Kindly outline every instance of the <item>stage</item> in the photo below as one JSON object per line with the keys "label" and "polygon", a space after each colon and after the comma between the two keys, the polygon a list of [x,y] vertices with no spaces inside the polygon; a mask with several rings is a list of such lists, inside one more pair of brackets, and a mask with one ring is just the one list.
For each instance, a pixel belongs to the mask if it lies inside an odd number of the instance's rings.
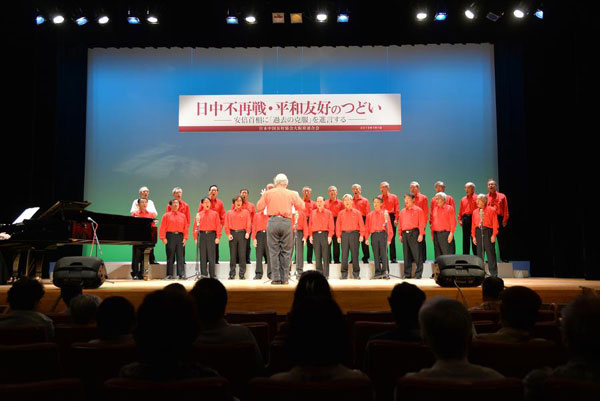
{"label": "stage", "polygon": [[[283,315],[289,311],[292,301],[296,282],[291,280],[288,285],[272,285],[267,280],[239,280],[222,280],[228,291],[228,311],[259,311],[272,310]],[[349,280],[331,279],[330,284],[336,299],[344,311],[355,310],[365,311],[388,310],[387,298],[393,286],[404,281],[399,279],[381,280]],[[600,281],[589,281],[582,279],[537,278],[504,278],[506,286],[520,285],[530,287],[539,293],[545,303],[567,303],[582,294],[582,286],[600,291]],[[134,305],[138,306],[146,294],[162,288],[170,283],[179,282],[189,290],[194,286],[195,280],[161,280],[139,281],[118,279],[107,281],[98,289],[84,291],[85,293],[96,294],[102,298],[118,295],[128,298]],[[411,279],[406,281],[419,286],[429,297],[440,296],[460,299],[457,288],[441,288],[431,279]],[[44,280],[46,293],[41,302],[39,310],[48,313],[59,294],[59,289],[48,280]],[[469,307],[476,305],[481,302],[481,288],[462,288]],[[10,285],[0,286],[0,304],[6,304],[6,296]],[[57,311],[65,309],[61,302]]]}

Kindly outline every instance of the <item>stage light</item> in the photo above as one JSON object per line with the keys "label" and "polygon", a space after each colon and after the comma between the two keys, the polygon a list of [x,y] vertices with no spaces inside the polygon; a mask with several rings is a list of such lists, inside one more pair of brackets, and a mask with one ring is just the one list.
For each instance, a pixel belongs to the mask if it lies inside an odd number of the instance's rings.
{"label": "stage light", "polygon": [[64,21],[65,20],[63,16],[61,15],[57,15],[53,17],[52,20],[54,24],[62,24]]}
{"label": "stage light", "polygon": [[471,20],[475,18],[475,13],[470,9],[466,9],[465,11],[465,15],[468,19],[472,19]]}
{"label": "stage light", "polygon": [[522,9],[518,9],[518,8],[513,11],[513,15],[517,18],[521,19],[524,18],[525,14],[525,13]]}
{"label": "stage light", "polygon": [[438,12],[440,13],[436,13],[434,18],[435,18],[436,21],[445,21],[447,17],[447,14],[444,12]]}
{"label": "stage light", "polygon": [[495,14],[497,13],[492,12],[488,12],[488,13],[486,16],[487,19],[493,22],[496,22],[502,17],[503,13]]}
{"label": "stage light", "polygon": [[140,24],[140,21],[138,17],[132,16],[128,16],[127,19],[128,23],[134,25]]}
{"label": "stage light", "polygon": [[234,24],[238,24],[238,18],[234,16],[227,16],[226,19],[226,23],[232,25]]}
{"label": "stage light", "polygon": [[337,22],[340,23],[345,23],[349,22],[349,15],[344,13],[340,13],[342,14],[338,14],[337,18]]}
{"label": "stage light", "polygon": [[426,12],[422,11],[421,11],[416,14],[416,19],[419,21],[423,21],[427,18],[428,14]]}
{"label": "stage light", "polygon": [[322,23],[327,21],[328,17],[326,13],[321,12],[316,15],[316,19],[317,21]]}
{"label": "stage light", "polygon": [[245,21],[250,24],[255,24],[257,20],[255,16],[251,15],[247,15],[249,16],[246,16]]}
{"label": "stage light", "polygon": [[84,16],[78,17],[75,21],[78,26],[82,26],[87,24],[88,23],[88,19]]}
{"label": "stage light", "polygon": [[97,20],[99,24],[103,25],[108,23],[110,19],[109,18],[108,16],[104,15],[100,16]]}
{"label": "stage light", "polygon": [[544,17],[544,13],[542,9],[537,9],[534,14],[538,19],[543,19]]}
{"label": "stage light", "polygon": [[151,24],[158,24],[159,21],[157,17],[153,15],[148,15],[147,18],[147,22]]}

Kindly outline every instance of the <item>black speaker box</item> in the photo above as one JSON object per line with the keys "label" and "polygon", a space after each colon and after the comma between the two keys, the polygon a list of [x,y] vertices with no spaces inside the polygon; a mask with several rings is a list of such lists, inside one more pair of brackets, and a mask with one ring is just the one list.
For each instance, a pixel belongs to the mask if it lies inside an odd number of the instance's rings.
{"label": "black speaker box", "polygon": [[60,258],[56,263],[53,274],[53,284],[58,287],[71,284],[79,285],[86,289],[92,289],[100,287],[107,278],[106,268],[102,259],[93,257],[77,256]]}
{"label": "black speaker box", "polygon": [[437,284],[443,287],[476,287],[480,285],[485,277],[485,267],[484,262],[480,257],[473,255],[443,255],[436,258],[437,269],[434,273],[434,278]]}

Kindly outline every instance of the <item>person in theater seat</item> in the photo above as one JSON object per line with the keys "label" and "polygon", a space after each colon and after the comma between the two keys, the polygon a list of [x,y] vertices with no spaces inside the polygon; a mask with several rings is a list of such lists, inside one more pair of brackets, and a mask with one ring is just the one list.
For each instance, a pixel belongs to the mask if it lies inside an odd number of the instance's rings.
{"label": "person in theater seat", "polygon": [[386,181],[380,183],[380,196],[383,201],[383,205],[384,209],[388,211],[392,225],[392,237],[391,242],[389,248],[389,255],[391,263],[397,263],[396,252],[396,227],[398,222],[399,210],[399,201],[398,196],[389,192],[390,188],[390,184]]}
{"label": "person in theater seat", "polygon": [[98,308],[102,300],[100,297],[94,294],[81,294],[73,299],[70,304],[72,323],[80,325],[92,325],[96,323]]}
{"label": "person in theater seat", "polygon": [[[363,218],[363,222],[367,223],[366,222],[366,217],[371,211],[370,207],[370,203],[368,199],[361,195],[362,191],[362,188],[360,184],[353,184],[351,189],[353,194],[353,202],[354,208],[360,211]],[[369,263],[369,259],[370,255],[369,248],[367,241],[366,241],[361,244],[363,254],[362,261],[364,263]],[[351,262],[353,265],[359,262],[352,260]]]}
{"label": "person in theater seat", "polygon": [[230,266],[229,279],[235,279],[236,270],[236,259],[240,264],[239,274],[239,279],[245,279],[246,263],[246,245],[251,234],[251,219],[250,214],[247,209],[242,209],[242,196],[237,196],[232,199],[233,209],[228,211],[225,216],[224,226],[225,232],[229,240],[230,254]]}
{"label": "person in theater seat", "polygon": [[[219,215],[221,221],[221,225],[224,226],[225,212],[225,208],[223,202],[217,198],[219,191],[218,186],[213,184],[209,186],[208,196],[210,200],[211,204],[211,210],[216,211]],[[219,244],[215,244],[215,252],[216,264],[219,264]],[[199,205],[198,211],[202,210],[201,209],[201,205]]]}
{"label": "person in theater seat", "polygon": [[35,310],[38,306],[45,293],[43,285],[37,280],[23,277],[13,283],[7,294],[7,299],[10,309],[8,313],[0,317],[0,329],[6,327],[37,326],[42,326],[45,330],[48,340],[54,339],[54,325],[52,319]]}
{"label": "person in theater seat", "polygon": [[[425,195],[420,192],[420,184],[416,181],[410,182],[409,188],[410,192],[415,195],[414,204],[420,208],[423,214],[423,220],[427,223],[429,216],[429,203],[428,199]],[[419,242],[420,253],[419,254],[420,260],[423,264],[427,259],[426,241],[424,240]]]}
{"label": "person in theater seat", "polygon": [[407,373],[406,377],[454,380],[489,380],[500,379],[504,376],[493,369],[469,363],[467,358],[473,332],[471,318],[465,306],[457,300],[440,297],[436,297],[425,302],[419,312],[419,321],[424,341],[436,357],[436,361],[432,367],[423,369],[418,372]]}
{"label": "person in theater seat", "polygon": [[[133,245],[132,248],[132,259],[131,268],[132,270],[131,275],[134,280],[140,279],[144,279],[144,252],[147,247],[143,245]],[[158,214],[155,212],[151,212],[148,208],[148,200],[141,197],[138,201],[138,210],[131,213],[131,216],[135,217],[148,218],[154,219]],[[155,222],[152,222],[152,227],[156,227]]]}
{"label": "person in theater seat", "polygon": [[495,244],[498,232],[498,221],[496,215],[496,211],[494,207],[488,205],[488,197],[484,194],[479,194],[477,198],[477,204],[478,208],[474,210],[473,215],[471,233],[473,242],[477,247],[477,255],[484,260],[484,252],[487,254],[489,274],[496,277],[498,273]]}
{"label": "person in theater seat", "polygon": [[470,250],[471,246],[475,256],[477,253],[477,249],[475,244],[473,243],[471,235],[472,221],[472,214],[477,208],[477,194],[475,194],[475,184],[471,182],[467,182],[465,185],[465,191],[466,195],[461,199],[458,217],[458,224],[462,227],[463,249],[463,254],[467,255],[470,254]]}
{"label": "person in theater seat", "polygon": [[[324,207],[328,210],[332,212],[334,220],[334,227],[336,224],[338,215],[340,211],[344,209],[343,201],[337,198],[338,191],[337,187],[333,186],[329,186],[328,190],[329,198],[325,202]],[[332,240],[331,247],[334,251],[330,253],[329,259],[331,263],[340,263],[340,243],[338,240],[339,237],[334,233]]]}
{"label": "person in theater seat", "polygon": [[404,194],[404,201],[405,207],[400,211],[398,224],[399,230],[399,240],[403,243],[404,257],[404,269],[403,278],[411,278],[412,264],[414,261],[417,266],[414,277],[418,279],[422,278],[423,264],[423,259],[420,254],[423,248],[418,245],[424,241],[425,229],[426,221],[420,207],[415,204],[415,195],[411,193]]}
{"label": "person in theater seat", "polygon": [[374,210],[367,215],[365,226],[365,242],[368,246],[370,240],[373,252],[375,271],[373,279],[389,279],[389,262],[387,252],[387,248],[391,241],[392,235],[392,225],[387,210],[383,209],[383,202],[380,197],[376,197],[373,201]]}
{"label": "person in theater seat", "polygon": [[493,179],[489,179],[487,183],[488,191],[488,204],[495,208],[498,218],[498,236],[499,256],[501,261],[508,262],[509,258],[507,251],[505,232],[509,217],[509,213],[507,199],[506,195],[497,191],[497,182]]}
{"label": "person in theater seat", "polygon": [[309,220],[309,242],[313,244],[316,261],[316,270],[324,274],[327,279],[329,276],[329,266],[330,246],[335,230],[333,216],[332,212],[324,208],[324,200],[322,196],[318,196],[316,202],[317,208],[312,211]]}
{"label": "person in theater seat", "polygon": [[470,308],[470,310],[489,310],[500,311],[500,296],[502,292],[505,288],[503,279],[496,277],[491,276],[485,278],[482,283],[482,298],[483,304]]}
{"label": "person in theater seat", "polygon": [[443,255],[448,255],[453,253],[452,245],[454,240],[454,234],[456,227],[456,220],[455,209],[447,203],[448,196],[443,192],[439,192],[432,198],[432,204],[430,220],[431,224],[431,229],[433,240],[435,257]]}
{"label": "person in theater seat", "polygon": [[170,211],[164,214],[161,221],[159,233],[159,237],[166,246],[167,264],[167,279],[175,278],[173,272],[175,260],[177,261],[177,274],[179,278],[183,278],[185,274],[184,261],[184,247],[188,237],[189,228],[188,230],[189,220],[185,214],[179,211],[179,199],[172,199],[169,203]]}
{"label": "person in theater seat", "polygon": [[135,322],[135,310],[133,304],[126,298],[119,296],[112,296],[104,299],[98,307],[96,318],[99,338],[89,341],[90,343],[95,344],[109,345],[133,343],[133,337],[132,332]]}
{"label": "person in theater seat", "polygon": [[194,222],[193,234],[195,242],[197,246],[200,260],[201,276],[206,277],[210,275],[211,278],[216,278],[216,260],[215,245],[219,244],[222,233],[221,221],[218,213],[211,209],[210,198],[204,197],[201,202],[203,209],[196,214]]}
{"label": "person in theater seat", "polygon": [[[365,233],[365,226],[360,211],[353,208],[352,196],[349,194],[344,194],[343,199],[344,209],[339,212],[336,227],[336,234],[338,243],[341,244],[342,251],[341,262],[341,279],[347,279],[348,275],[348,262],[349,253],[352,253],[352,261],[359,261],[359,244],[364,241]],[[359,263],[355,262],[353,265],[352,274],[353,278],[360,279],[360,268]]]}

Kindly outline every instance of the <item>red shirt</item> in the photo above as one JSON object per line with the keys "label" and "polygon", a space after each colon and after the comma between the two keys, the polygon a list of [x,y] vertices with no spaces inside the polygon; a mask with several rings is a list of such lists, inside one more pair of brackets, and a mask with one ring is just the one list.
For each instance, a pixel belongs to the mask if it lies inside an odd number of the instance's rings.
{"label": "red shirt", "polygon": [[294,206],[296,210],[302,210],[305,208],[305,204],[299,196],[297,192],[286,189],[288,188],[276,187],[265,192],[261,197],[256,206],[258,212],[263,212],[266,207],[268,216],[281,216],[287,218],[292,218],[292,206]]}
{"label": "red shirt", "polygon": [[256,213],[254,216],[252,223],[252,239],[256,239],[256,236],[257,232],[261,231],[265,231],[267,228],[268,221],[269,217],[263,213]]}
{"label": "red shirt", "polygon": [[184,236],[184,240],[187,240],[188,236],[189,226],[189,221],[183,212],[176,211],[169,211],[163,215],[160,226],[159,235],[160,240],[166,240],[166,233],[171,232],[181,232]]}
{"label": "red shirt", "polygon": [[506,196],[503,193],[497,192],[493,193],[488,193],[488,206],[493,206],[496,210],[497,214],[504,217],[504,221],[507,221],[509,217],[508,205]]}
{"label": "red shirt", "polygon": [[[255,213],[256,212],[254,204],[248,201],[244,202],[246,203],[243,202],[241,208],[247,210],[250,214],[250,216],[253,221]],[[233,203],[232,206],[230,210],[232,210],[236,207],[235,206]]]}
{"label": "red shirt", "polygon": [[338,218],[336,222],[336,236],[340,239],[342,231],[359,231],[361,236],[364,236],[365,232],[365,227],[362,215],[358,210],[353,208],[349,210],[345,208],[339,212]]}
{"label": "red shirt", "polygon": [[[222,226],[223,224],[224,226],[225,210],[224,205],[222,201],[218,198],[212,199],[209,196],[209,199],[211,203],[210,209],[216,211],[218,214],[220,218]],[[199,204],[198,211],[201,211],[203,208],[201,204]]]}
{"label": "red shirt", "polygon": [[424,235],[425,231],[426,219],[424,219],[424,215],[421,208],[413,204],[413,207],[409,208],[405,207],[400,211],[399,215],[398,230],[403,231],[411,230],[418,227],[420,235]]}
{"label": "red shirt", "polygon": [[[181,200],[179,200],[179,207],[178,212],[183,213],[186,217],[188,222],[190,222],[191,218],[189,206],[185,201]],[[168,212],[172,211],[170,205],[167,205],[166,210]]]}
{"label": "red shirt", "polygon": [[340,211],[344,209],[344,205],[342,200],[336,198],[333,202],[329,199],[325,201],[324,207],[329,210],[333,213],[334,218],[338,217]]}
{"label": "red shirt", "polygon": [[385,217],[384,210],[383,208],[378,211],[374,210],[368,214],[366,218],[365,229],[365,236],[368,237],[375,232],[382,231],[386,231],[388,236],[387,241],[391,244],[392,234],[392,223],[389,218],[389,216]]}
{"label": "red shirt", "polygon": [[[446,200],[445,204],[448,205],[450,205],[454,210],[455,208],[455,202],[452,196],[446,194]],[[433,211],[437,206],[437,202],[435,198],[432,198],[432,201],[430,207],[430,220],[433,213]]]}
{"label": "red shirt", "polygon": [[476,208],[477,210],[477,196],[474,192],[472,195],[468,196],[464,196],[461,200],[458,217],[460,221],[464,215],[471,215]]}
{"label": "red shirt", "polygon": [[383,199],[383,208],[387,210],[389,214],[390,213],[393,213],[397,219],[397,217],[399,212],[399,199],[397,195],[390,193],[389,192],[386,196],[382,195],[379,196]]}
{"label": "red shirt", "polygon": [[441,207],[432,208],[431,219],[431,226],[432,234],[436,231],[448,231],[454,233],[456,228],[456,222],[455,211],[453,207],[447,204],[446,204]]}
{"label": "red shirt", "polygon": [[234,209],[227,212],[225,216],[224,222],[225,232],[228,237],[231,233],[231,230],[245,230],[247,234],[251,234],[251,223],[250,214],[248,210],[242,209],[236,210]]}
{"label": "red shirt", "polygon": [[[493,236],[496,236],[498,233],[498,223],[497,214],[495,208],[490,206],[486,206],[483,214],[483,227],[493,228]],[[477,208],[473,213],[472,218],[472,228],[471,230],[472,238],[476,239],[476,228],[480,226],[481,218],[481,209]]]}
{"label": "red shirt", "polygon": [[299,210],[298,212],[297,210],[298,216],[298,220],[296,223],[296,219],[295,215],[296,214],[292,215],[292,222],[295,230],[304,230],[305,238],[308,231],[304,229],[307,227],[307,220],[305,212],[301,210]]}
{"label": "red shirt", "polygon": [[323,231],[328,231],[328,237],[332,237],[334,234],[335,228],[333,220],[333,216],[332,212],[326,209],[320,211],[317,209],[312,211],[310,220],[308,224],[309,226],[309,236],[312,236],[314,232]]}
{"label": "red shirt", "polygon": [[419,194],[415,196],[414,205],[420,208],[423,214],[424,220],[426,222],[428,221],[429,207],[428,198],[420,192]]}
{"label": "red shirt", "polygon": [[[146,210],[145,212],[142,212],[138,210],[131,213],[131,216],[136,217],[150,218],[153,219],[156,217],[156,213],[153,213]],[[153,220],[151,227],[156,227],[156,225]]]}
{"label": "red shirt", "polygon": [[360,211],[363,217],[368,215],[371,209],[370,210],[370,205],[369,200],[361,195],[359,195],[359,198],[353,197],[353,200],[354,208]]}
{"label": "red shirt", "polygon": [[197,240],[197,235],[198,231],[215,231],[217,238],[220,238],[222,233],[222,227],[220,219],[218,213],[213,210],[207,210],[209,211],[203,210],[198,213],[194,221],[193,231],[194,239]]}

